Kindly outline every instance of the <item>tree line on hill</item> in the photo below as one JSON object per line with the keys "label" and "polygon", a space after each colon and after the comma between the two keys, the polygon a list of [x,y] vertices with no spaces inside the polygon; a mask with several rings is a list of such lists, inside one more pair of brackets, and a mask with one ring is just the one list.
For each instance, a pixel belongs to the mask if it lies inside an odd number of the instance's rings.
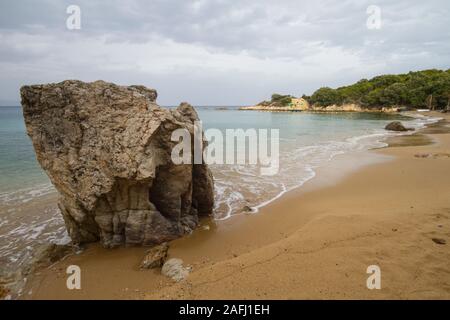
{"label": "tree line on hill", "polygon": [[[311,104],[324,107],[332,105],[355,104],[368,108],[398,107],[415,108],[444,109],[450,109],[450,69],[444,70],[431,69],[422,71],[410,72],[405,74],[391,75],[383,75],[377,76],[369,80],[363,79],[354,84],[333,89],[328,87],[323,87],[317,90],[310,96],[301,96]],[[265,102],[287,107],[291,102],[292,96],[288,95],[273,94],[270,102]]]}

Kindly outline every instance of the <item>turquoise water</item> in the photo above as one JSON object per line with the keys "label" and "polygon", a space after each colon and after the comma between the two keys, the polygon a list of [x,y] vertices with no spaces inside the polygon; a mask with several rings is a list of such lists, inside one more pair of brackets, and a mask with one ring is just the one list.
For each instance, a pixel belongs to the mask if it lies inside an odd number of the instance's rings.
{"label": "turquoise water", "polygon": [[[245,185],[245,179],[249,183],[267,183],[279,191],[296,185],[310,175],[314,167],[336,154],[380,146],[379,139],[388,134],[383,128],[386,123],[395,119],[411,120],[398,115],[361,113],[323,114],[301,113],[277,113],[246,111],[240,111],[235,107],[230,107],[226,110],[220,110],[216,107],[199,107],[197,110],[202,121],[204,129],[215,128],[222,130],[239,128],[246,129],[279,129],[280,137],[280,172],[275,176],[266,179],[259,177],[252,166],[212,166],[218,183],[218,203],[231,202],[225,197],[244,197],[253,192],[256,197],[265,198],[254,186],[248,186],[244,193],[236,189],[230,191],[226,186],[231,181],[226,181],[228,176],[234,184],[240,172],[242,180],[238,181]],[[48,178],[38,165],[31,142],[26,133],[21,107],[0,107],[0,201],[28,201],[33,198],[53,191]],[[258,206],[256,202],[250,200],[252,206]],[[224,212],[218,212],[217,216],[223,216]],[[412,120],[417,125],[420,125],[418,120]]]}
{"label": "turquoise water", "polygon": [[[326,114],[298,113],[277,113],[246,111],[240,111],[235,107],[230,107],[226,110],[220,110],[216,107],[199,107],[197,110],[202,121],[204,129],[215,128],[222,130],[239,128],[246,129],[279,129],[280,137],[280,172],[274,177],[261,177],[254,166],[224,165],[213,165],[212,167],[217,183],[217,218],[227,217],[243,203],[257,207],[260,200],[272,197],[285,190],[299,185],[311,176],[314,168],[337,154],[380,146],[379,139],[388,134],[383,129],[386,123],[395,119],[412,120],[397,115],[358,113]],[[31,142],[26,133],[21,107],[0,107],[0,203],[14,201],[25,202],[54,191],[49,180],[37,163]],[[239,181],[239,187],[234,183]],[[258,190],[257,184],[262,187]]]}
{"label": "turquoise water", "polygon": [[391,121],[399,119],[405,122],[410,126],[420,128],[427,120],[404,117],[397,114],[365,113],[277,113],[250,111],[241,111],[234,109],[222,111],[210,106],[210,108],[198,108],[198,113],[204,124],[204,129],[215,128],[224,131],[229,128],[256,129],[279,129],[280,141],[280,165],[278,174],[271,176],[261,176],[258,166],[244,165],[212,165],[216,188],[216,206],[215,215],[217,219],[224,219],[234,214],[242,212],[242,207],[249,206],[257,209],[286,192],[300,186],[307,181],[315,176],[315,169],[333,159],[336,155],[385,146],[381,141],[387,136],[398,134],[385,131],[384,126]]}
{"label": "turquoise water", "polygon": [[22,114],[22,109],[19,107],[0,107],[0,194],[4,192],[32,187],[40,184],[49,182],[46,176],[40,168],[36,160],[33,148],[30,140],[26,133],[25,127]]}
{"label": "turquoise water", "polygon": [[[215,183],[215,204],[214,215],[217,220],[225,219],[234,214],[240,214],[246,206],[252,207],[255,211],[288,191],[301,185],[315,176],[316,169],[333,159],[336,155],[355,152],[383,146],[382,140],[387,136],[398,134],[386,132],[383,128],[388,122],[397,119],[402,119],[409,126],[419,128],[432,120],[424,118],[420,119],[404,118],[398,115],[355,113],[329,114],[294,113],[274,113],[251,111],[240,111],[232,107],[227,110],[219,110],[215,107],[201,107],[197,109],[205,130],[211,128],[220,129],[223,133],[227,129],[279,129],[280,141],[279,173],[272,176],[261,176],[258,165],[211,165]],[[20,107],[0,107],[0,265],[13,270],[28,261],[37,245],[50,242],[63,242],[68,240],[62,218],[54,204],[42,208],[43,196],[55,192],[49,180],[36,161],[33,148],[26,132]],[[41,208],[38,213],[35,208]]]}

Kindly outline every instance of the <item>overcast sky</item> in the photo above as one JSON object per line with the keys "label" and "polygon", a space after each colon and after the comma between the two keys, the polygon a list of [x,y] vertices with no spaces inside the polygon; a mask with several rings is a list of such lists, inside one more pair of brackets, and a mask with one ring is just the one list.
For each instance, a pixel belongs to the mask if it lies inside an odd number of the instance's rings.
{"label": "overcast sky", "polygon": [[[141,84],[158,90],[158,102],[163,105],[175,105],[185,100],[195,105],[239,105],[255,103],[267,98],[274,92],[297,95],[310,94],[321,86],[337,87],[380,74],[405,72],[429,68],[450,69],[450,4],[449,0],[405,1],[316,0],[312,1],[286,0],[196,0],[101,1],[89,0],[0,0],[0,105],[19,104],[19,87],[25,84],[57,82],[67,79],[79,79],[85,81],[103,80],[126,85]],[[67,6],[77,4],[81,9],[81,30],[70,30],[66,28]],[[366,12],[369,5],[377,5],[381,10],[381,29],[368,29],[366,23],[369,16]]]}

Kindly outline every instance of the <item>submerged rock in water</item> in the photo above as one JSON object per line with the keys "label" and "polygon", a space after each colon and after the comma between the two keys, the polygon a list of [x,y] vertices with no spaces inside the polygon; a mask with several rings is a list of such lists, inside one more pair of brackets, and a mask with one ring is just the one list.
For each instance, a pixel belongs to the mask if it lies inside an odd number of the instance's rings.
{"label": "submerged rock in water", "polygon": [[415,129],[411,128],[408,128],[404,127],[402,123],[399,121],[395,121],[386,125],[385,130],[396,131],[412,131]]}
{"label": "submerged rock in water", "polygon": [[211,214],[213,205],[213,181],[211,172],[206,164],[187,164],[175,165],[171,159],[172,148],[180,141],[171,141],[171,133],[177,129],[186,129],[192,137],[194,133],[194,123],[199,118],[193,107],[184,102],[176,109],[163,109],[155,103],[157,95],[156,91],[142,86],[119,86],[101,81],[86,83],[79,81],[65,81],[55,84],[25,86],[21,88],[23,111],[28,134],[32,141],[39,162],[60,194],[59,207],[64,218],[68,232],[74,243],[94,242],[100,240],[106,248],[122,244],[158,244],[178,237],[196,227],[199,216]]}

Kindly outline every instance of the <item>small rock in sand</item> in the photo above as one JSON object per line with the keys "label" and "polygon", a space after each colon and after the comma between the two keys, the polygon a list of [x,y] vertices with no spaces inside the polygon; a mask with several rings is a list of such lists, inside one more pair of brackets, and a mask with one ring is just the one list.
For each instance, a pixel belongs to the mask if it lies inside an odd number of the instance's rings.
{"label": "small rock in sand", "polygon": [[432,156],[429,154],[415,154],[414,157],[419,158],[428,158]]}
{"label": "small rock in sand", "polygon": [[396,131],[408,131],[415,130],[412,128],[408,128],[404,127],[404,125],[399,121],[395,121],[386,125],[385,130]]}
{"label": "small rock in sand", "polygon": [[161,273],[166,276],[178,282],[186,278],[190,272],[191,268],[183,266],[183,260],[176,258],[171,258],[165,262],[162,268]]}
{"label": "small rock in sand", "polygon": [[140,266],[141,269],[147,269],[162,267],[167,257],[167,253],[169,248],[169,246],[167,243],[163,243],[163,244],[155,246],[148,251],[146,255],[143,259]]}
{"label": "small rock in sand", "polygon": [[247,205],[243,207],[242,211],[245,212],[253,212],[253,210],[249,205],[248,207]]}
{"label": "small rock in sand", "polygon": [[437,159],[438,158],[450,158],[450,154],[448,153],[436,153],[432,154],[425,153],[421,154],[415,154],[414,156],[418,158],[433,158]]}
{"label": "small rock in sand", "polygon": [[444,245],[446,244],[446,240],[445,239],[437,238],[431,238],[433,239],[431,240],[437,244]]}
{"label": "small rock in sand", "polygon": [[450,153],[444,153],[440,152],[442,153],[436,153],[433,155],[435,159],[436,158],[450,158]]}

